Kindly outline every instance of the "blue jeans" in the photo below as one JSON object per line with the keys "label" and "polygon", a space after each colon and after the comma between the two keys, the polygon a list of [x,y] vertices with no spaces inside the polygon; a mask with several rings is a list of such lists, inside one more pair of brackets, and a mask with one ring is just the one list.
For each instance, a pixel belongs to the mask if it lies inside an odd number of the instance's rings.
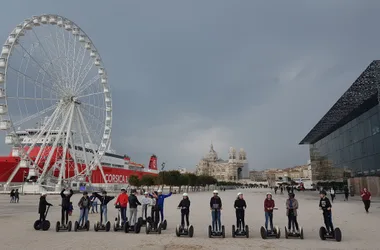
{"label": "blue jeans", "polygon": [[107,219],[107,205],[101,205],[100,209],[101,217],[101,221],[102,225],[104,220],[105,224],[108,220]]}
{"label": "blue jeans", "polygon": [[126,217],[127,212],[127,208],[125,207],[121,207],[120,210],[122,222],[123,224],[126,223],[127,219],[127,215]]}
{"label": "blue jeans", "polygon": [[160,216],[161,218],[160,222],[162,223],[164,220],[164,211],[163,207],[159,207]]}
{"label": "blue jeans", "polygon": [[323,212],[324,221],[326,228],[327,231],[330,232],[334,231],[334,229],[332,221],[332,216],[331,212]]}
{"label": "blue jeans", "polygon": [[83,208],[81,209],[80,210],[80,216],[78,221],[79,225],[84,225],[84,222],[85,224],[88,220],[88,216],[89,208]]}
{"label": "blue jeans", "polygon": [[213,231],[221,231],[221,223],[220,214],[221,214],[220,210],[212,210],[211,214],[212,216],[212,225]]}
{"label": "blue jeans", "polygon": [[271,231],[273,231],[273,212],[265,212],[265,227],[267,231],[268,229],[268,220],[269,220]]}
{"label": "blue jeans", "polygon": [[92,211],[90,212],[95,213],[95,211],[98,212],[97,203],[98,202],[92,202]]}

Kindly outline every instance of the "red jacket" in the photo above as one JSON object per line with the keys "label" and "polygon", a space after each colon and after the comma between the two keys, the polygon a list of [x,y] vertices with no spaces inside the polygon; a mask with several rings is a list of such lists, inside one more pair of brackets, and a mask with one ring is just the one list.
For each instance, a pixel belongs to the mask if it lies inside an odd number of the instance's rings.
{"label": "red jacket", "polygon": [[115,205],[119,203],[121,207],[126,208],[128,203],[128,198],[129,198],[127,194],[125,193],[121,193],[117,198],[116,203],[115,201]]}
{"label": "red jacket", "polygon": [[[275,207],[275,203],[273,199],[265,199],[264,202],[264,208],[265,212],[273,212],[273,209]],[[268,208],[272,208],[271,210],[268,210]]]}
{"label": "red jacket", "polygon": [[362,199],[363,200],[370,200],[371,194],[368,190],[367,192],[363,192],[361,193]]}

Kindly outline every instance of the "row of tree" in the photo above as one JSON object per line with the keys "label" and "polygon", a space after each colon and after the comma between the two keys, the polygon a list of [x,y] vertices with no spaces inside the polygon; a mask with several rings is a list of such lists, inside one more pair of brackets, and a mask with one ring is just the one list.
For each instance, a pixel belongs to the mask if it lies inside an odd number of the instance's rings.
{"label": "row of tree", "polygon": [[173,187],[178,187],[180,193],[182,188],[182,187],[186,187],[186,191],[191,190],[193,191],[198,190],[201,188],[206,189],[207,186],[208,190],[210,185],[225,186],[241,186],[241,183],[229,182],[218,182],[215,178],[211,176],[203,175],[198,176],[192,173],[186,173],[182,174],[176,170],[172,170],[170,171],[161,171],[158,176],[149,175],[145,175],[140,178],[135,175],[131,175],[128,180],[129,184],[136,187],[146,186],[148,187],[157,185],[164,186],[169,186],[171,191]]}

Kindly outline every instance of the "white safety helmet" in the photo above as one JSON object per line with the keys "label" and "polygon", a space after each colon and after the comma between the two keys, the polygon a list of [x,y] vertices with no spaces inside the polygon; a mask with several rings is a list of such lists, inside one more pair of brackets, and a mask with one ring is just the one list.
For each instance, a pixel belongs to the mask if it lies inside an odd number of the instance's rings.
{"label": "white safety helmet", "polygon": [[46,192],[42,192],[41,195],[42,196],[46,196],[48,194]]}
{"label": "white safety helmet", "polygon": [[187,193],[183,193],[184,198],[185,196],[188,197],[188,194]]}
{"label": "white safety helmet", "polygon": [[272,195],[269,191],[266,195],[266,196],[271,195],[272,197]]}
{"label": "white safety helmet", "polygon": [[213,194],[218,194],[218,192],[219,191],[215,190],[214,189]]}
{"label": "white safety helmet", "polygon": [[162,193],[162,190],[160,189],[157,190],[158,193]]}
{"label": "white safety helmet", "polygon": [[240,192],[236,195],[239,196],[243,194]]}
{"label": "white safety helmet", "polygon": [[64,193],[64,195],[69,195],[70,193],[70,191],[69,190],[65,190]]}
{"label": "white safety helmet", "polygon": [[148,195],[149,193],[148,192],[144,192],[144,195]]}

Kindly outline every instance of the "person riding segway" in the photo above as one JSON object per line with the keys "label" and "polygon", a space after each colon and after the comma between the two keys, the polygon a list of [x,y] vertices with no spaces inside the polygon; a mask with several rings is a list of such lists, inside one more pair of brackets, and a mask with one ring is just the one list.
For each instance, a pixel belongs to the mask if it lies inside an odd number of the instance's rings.
{"label": "person riding segway", "polygon": [[288,218],[288,227],[285,227],[285,236],[288,240],[289,237],[295,237],[303,239],[303,227],[299,228],[299,226],[297,220],[298,201],[295,198],[295,194],[291,192],[290,194],[289,192],[289,197],[286,202],[286,214]]}
{"label": "person riding segway", "polygon": [[43,192],[40,197],[39,206],[38,211],[40,216],[39,220],[36,220],[34,224],[34,229],[36,230],[40,230],[41,228],[44,232],[45,231],[49,230],[50,226],[50,221],[46,219],[50,206],[54,206],[52,204],[47,202],[46,199],[47,193]]}
{"label": "person riding segway", "polygon": [[129,231],[133,231],[136,233],[140,233],[141,225],[137,219],[137,207],[141,204],[138,199],[136,195],[137,192],[136,189],[132,189],[131,192],[131,193],[128,199],[129,203],[130,216],[129,219]]}
{"label": "person riding segway", "polygon": [[160,208],[158,204],[158,194],[156,191],[152,193],[154,194],[149,195],[152,197],[152,204],[151,215],[152,221],[150,222],[147,221],[146,226],[146,234],[153,233],[161,234],[162,225],[161,227],[161,225],[159,216]]}
{"label": "person riding segway", "polygon": [[129,225],[128,220],[126,215],[127,211],[128,199],[129,197],[127,193],[125,188],[122,188],[120,194],[119,194],[115,203],[115,208],[118,209],[118,216],[115,220],[114,227],[114,231],[122,230],[126,233],[130,232],[129,231]]}
{"label": "person riding segway", "polygon": [[95,231],[104,230],[108,232],[110,229],[111,225],[110,221],[107,220],[107,212],[108,208],[107,206],[109,202],[113,199],[114,199],[114,196],[107,196],[107,192],[104,190],[103,192],[102,190],[102,195],[100,195],[96,192],[93,193],[94,196],[97,197],[100,202],[100,223],[99,221],[94,224],[94,229]]}
{"label": "person riding segway", "polygon": [[141,217],[139,217],[139,224],[142,226],[146,226],[147,221],[148,222],[152,222],[152,218],[149,216],[148,215],[148,207],[152,207],[152,200],[149,196],[149,193],[147,192],[144,193],[144,198],[142,198],[141,202],[142,204]]}
{"label": "person riding segway", "polygon": [[[266,195],[266,199],[264,201],[265,221],[265,227],[261,227],[260,231],[261,233],[261,237],[264,239],[268,238],[266,237],[271,237],[280,238],[280,229],[277,227],[279,226],[273,227],[273,210],[278,210],[276,209],[274,200],[272,198],[272,194],[268,192]],[[270,230],[268,230],[268,221],[270,225]]]}
{"label": "person riding segway", "polygon": [[91,203],[90,198],[87,191],[85,191],[84,190],[83,195],[78,203],[78,205],[80,209],[80,215],[78,221],[76,221],[74,225],[74,229],[77,233],[78,230],[84,230],[89,231],[90,225],[88,218],[89,211],[91,207]]}
{"label": "person riding segway", "polygon": [[164,200],[172,195],[172,192],[171,192],[168,194],[162,194],[162,190],[160,188],[157,192],[158,196],[157,201],[160,214],[160,225],[161,225],[163,230],[166,230],[167,226],[167,222],[164,218]]}
{"label": "person riding segway", "polygon": [[212,218],[212,227],[210,224],[208,230],[209,238],[214,237],[220,237],[225,238],[225,229],[224,225],[221,224],[221,218],[222,202],[219,196],[218,195],[218,191],[214,189],[213,193],[213,197],[211,197],[210,202],[210,207]]}
{"label": "person riding segway", "polygon": [[[183,198],[180,202],[177,208],[180,209],[181,209],[181,224],[176,227],[176,236],[179,237],[182,235],[186,236],[193,237],[194,231],[194,230],[193,226],[189,223],[190,201],[187,193],[183,193]],[[185,218],[186,220],[186,228],[185,225]]]}
{"label": "person riding segway", "polygon": [[236,226],[232,224],[232,237],[240,236],[244,236],[248,238],[249,238],[249,229],[248,225],[245,225],[245,210],[247,206],[242,193],[239,192],[237,195],[237,199],[235,200],[234,205],[236,217]]}
{"label": "person riding segway", "polygon": [[71,202],[70,200],[73,194],[73,192],[70,188],[69,190],[63,189],[60,194],[61,198],[61,222],[57,221],[56,224],[56,232],[63,230],[71,231],[72,227],[72,222],[68,220],[69,215],[70,203]]}
{"label": "person riding segway", "polygon": [[339,242],[340,242],[342,238],[342,234],[340,228],[334,228],[332,221],[332,206],[330,201],[326,196],[326,191],[322,190],[321,192],[320,190],[320,197],[319,208],[323,211],[323,215],[325,226],[326,227],[320,227],[319,233],[321,240],[330,239],[334,239]]}

